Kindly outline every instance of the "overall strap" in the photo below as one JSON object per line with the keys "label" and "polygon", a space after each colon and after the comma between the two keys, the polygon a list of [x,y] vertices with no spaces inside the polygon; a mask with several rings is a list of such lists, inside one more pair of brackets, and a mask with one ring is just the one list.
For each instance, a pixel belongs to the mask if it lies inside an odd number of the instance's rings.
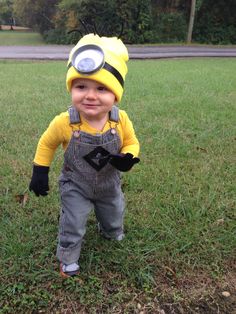
{"label": "overall strap", "polygon": [[71,106],[70,106],[68,110],[70,119],[70,124],[77,124],[81,122],[79,113],[78,112],[75,107]]}
{"label": "overall strap", "polygon": [[117,106],[113,106],[110,112],[109,113],[109,120],[114,122],[118,123],[119,119],[119,110]]}

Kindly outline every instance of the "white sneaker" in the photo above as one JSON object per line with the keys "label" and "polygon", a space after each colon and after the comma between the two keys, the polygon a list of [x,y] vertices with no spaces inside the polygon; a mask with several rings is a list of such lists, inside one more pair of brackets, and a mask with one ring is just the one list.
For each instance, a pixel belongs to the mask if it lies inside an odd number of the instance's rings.
{"label": "white sneaker", "polygon": [[122,233],[121,234],[115,237],[114,239],[118,241],[122,241],[124,239],[125,235],[126,234]]}
{"label": "white sneaker", "polygon": [[61,263],[60,266],[60,275],[63,277],[70,277],[78,275],[79,271],[79,267],[78,263],[66,264]]}

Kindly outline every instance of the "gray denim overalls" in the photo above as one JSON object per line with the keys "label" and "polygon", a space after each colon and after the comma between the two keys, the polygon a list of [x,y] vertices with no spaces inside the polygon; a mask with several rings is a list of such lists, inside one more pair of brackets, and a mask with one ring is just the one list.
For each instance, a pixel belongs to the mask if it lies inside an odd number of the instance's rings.
{"label": "gray denim overalls", "polygon": [[64,155],[64,165],[59,179],[59,183],[61,198],[61,213],[59,227],[59,241],[57,249],[57,258],[66,265],[78,261],[80,254],[82,241],[86,231],[86,225],[89,214],[93,206],[102,234],[107,238],[116,239],[123,235],[124,197],[121,189],[120,172],[108,163],[106,156],[109,153],[116,154],[120,152],[121,147],[121,143],[117,128],[119,117],[119,109],[114,105],[109,116],[110,129],[103,134],[94,135],[78,130],[73,130],[73,125],[80,125],[81,123],[79,114],[74,107],[69,107],[69,112],[70,122],[73,132],[72,136]]}

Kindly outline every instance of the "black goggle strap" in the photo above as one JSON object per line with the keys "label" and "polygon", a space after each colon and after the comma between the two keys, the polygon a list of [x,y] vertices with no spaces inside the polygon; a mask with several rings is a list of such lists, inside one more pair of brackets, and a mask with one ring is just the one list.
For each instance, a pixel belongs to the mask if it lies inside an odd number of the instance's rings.
{"label": "black goggle strap", "polygon": [[[117,69],[116,69],[112,66],[106,62],[105,61],[103,68],[105,69],[114,75],[119,82],[122,87],[124,87],[124,81],[121,75],[118,71]],[[68,65],[68,69],[72,66],[73,66],[71,62]]]}

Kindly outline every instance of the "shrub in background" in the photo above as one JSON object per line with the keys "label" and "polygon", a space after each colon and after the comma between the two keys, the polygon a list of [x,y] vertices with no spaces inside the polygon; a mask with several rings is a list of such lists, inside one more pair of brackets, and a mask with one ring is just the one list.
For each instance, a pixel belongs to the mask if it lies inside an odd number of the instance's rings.
{"label": "shrub in background", "polygon": [[185,17],[183,13],[174,12],[172,13],[160,13],[156,16],[154,17],[153,26],[154,39],[158,42],[181,42],[185,41],[186,37],[187,29],[187,23]]}

